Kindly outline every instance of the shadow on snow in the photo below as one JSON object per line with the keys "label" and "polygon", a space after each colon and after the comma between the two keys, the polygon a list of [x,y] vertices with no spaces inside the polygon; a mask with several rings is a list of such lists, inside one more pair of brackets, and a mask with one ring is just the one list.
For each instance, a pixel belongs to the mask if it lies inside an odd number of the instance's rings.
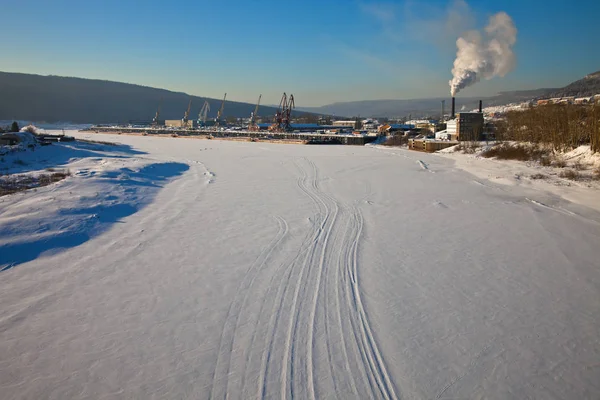
{"label": "shadow on snow", "polygon": [[100,182],[111,193],[103,198],[92,199],[92,205],[89,198],[81,200],[74,208],[60,209],[55,213],[39,217],[35,220],[28,220],[26,226],[36,228],[35,232],[23,232],[20,220],[12,226],[8,224],[0,228],[0,236],[8,234],[17,237],[26,237],[28,233],[38,234],[49,229],[37,228],[59,223],[63,225],[57,233],[48,238],[7,244],[0,247],[0,271],[5,271],[17,265],[34,260],[40,256],[54,254],[60,251],[78,246],[107,230],[114,224],[135,213],[151,202],[162,187],[172,178],[181,175],[190,168],[187,164],[171,162],[147,165],[139,170],[133,170],[129,168],[123,168],[117,171],[108,171],[95,177],[96,182]]}
{"label": "shadow on snow", "polygon": [[61,142],[50,145],[22,151],[12,152],[2,156],[0,163],[0,171],[7,173],[23,173],[48,167],[54,167],[59,168],[78,159],[91,158],[128,158],[133,156],[147,154],[145,152],[133,149],[131,146],[122,144],[106,144],[78,141],[72,142]]}

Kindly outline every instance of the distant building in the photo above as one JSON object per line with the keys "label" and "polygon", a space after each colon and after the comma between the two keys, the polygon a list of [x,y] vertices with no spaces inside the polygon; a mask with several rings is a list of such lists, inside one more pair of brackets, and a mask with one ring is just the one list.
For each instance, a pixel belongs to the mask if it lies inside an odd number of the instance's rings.
{"label": "distant building", "polygon": [[341,120],[337,121],[333,121],[332,125],[338,127],[354,127],[354,126],[356,122],[355,120]]}
{"label": "distant building", "polygon": [[483,114],[478,112],[466,112],[458,113],[455,120],[456,122],[456,139],[460,141],[471,140],[479,140],[483,134],[484,122]]}
{"label": "distant building", "polygon": [[[479,140],[483,134],[484,124],[484,118],[482,113],[476,112],[464,112],[457,114],[455,119],[446,122],[446,129],[443,135],[443,138],[449,140]],[[439,137],[442,137],[441,131]]]}
{"label": "distant building", "polygon": [[526,109],[532,107],[533,107],[533,101],[527,101],[519,104],[519,107],[522,109]]}
{"label": "distant building", "polygon": [[386,124],[384,125],[383,125],[378,128],[378,132],[384,134],[391,134],[397,132],[403,133],[403,134],[414,129],[415,127],[414,125],[406,124]]}
{"label": "distant building", "polygon": [[445,139],[450,140],[457,140],[458,135],[457,134],[457,119],[453,119],[451,120],[446,121],[446,135]]}
{"label": "distant building", "polygon": [[193,120],[189,120],[188,119],[187,124],[184,124],[183,120],[165,120],[165,126],[168,127],[185,128],[189,129],[195,127],[195,121]]}
{"label": "distant building", "polygon": [[435,140],[451,140],[451,137],[447,130],[448,129],[446,129],[436,132],[435,133]]}
{"label": "distant building", "polygon": [[12,133],[3,133],[5,134],[0,134],[0,145],[10,145],[10,146],[19,144],[20,143],[22,138],[18,135],[20,134]]}
{"label": "distant building", "polygon": [[417,129],[426,129],[433,133],[434,132],[436,131],[437,123],[437,121],[431,120],[427,120],[423,119],[425,120],[410,120],[406,122],[406,124],[413,125]]}
{"label": "distant building", "polygon": [[575,98],[574,103],[575,104],[585,104],[593,102],[593,97],[584,97],[582,98]]}
{"label": "distant building", "polygon": [[361,121],[363,129],[368,130],[375,130],[381,125],[378,120],[370,119],[365,119]]}

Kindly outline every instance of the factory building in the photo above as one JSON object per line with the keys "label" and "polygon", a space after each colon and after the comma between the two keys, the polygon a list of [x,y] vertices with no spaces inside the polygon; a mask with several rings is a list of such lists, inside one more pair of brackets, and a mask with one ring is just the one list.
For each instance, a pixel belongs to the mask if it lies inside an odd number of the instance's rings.
{"label": "factory building", "polygon": [[482,101],[479,102],[479,112],[469,112],[455,113],[455,101],[452,97],[452,109],[451,114],[453,118],[446,122],[446,129],[435,133],[435,138],[439,140],[464,141],[469,141],[480,140],[483,135],[484,127],[484,117],[482,111]]}
{"label": "factory building", "polygon": [[354,126],[356,122],[355,120],[340,120],[336,121],[333,121],[332,125],[336,127],[354,127]]}
{"label": "factory building", "polygon": [[192,120],[188,120],[186,124],[184,121],[180,119],[178,120],[165,120],[165,126],[167,127],[180,128],[185,128],[190,129],[195,127],[196,126],[196,122]]}
{"label": "factory building", "polygon": [[455,122],[456,129],[455,127],[456,140],[463,141],[471,141],[480,140],[483,133],[484,123],[483,114],[478,112],[464,112],[462,113],[458,113]]}
{"label": "factory building", "polygon": [[379,134],[387,134],[387,135],[396,133],[405,134],[415,129],[415,126],[411,124],[383,124],[385,125],[381,125],[378,129]]}

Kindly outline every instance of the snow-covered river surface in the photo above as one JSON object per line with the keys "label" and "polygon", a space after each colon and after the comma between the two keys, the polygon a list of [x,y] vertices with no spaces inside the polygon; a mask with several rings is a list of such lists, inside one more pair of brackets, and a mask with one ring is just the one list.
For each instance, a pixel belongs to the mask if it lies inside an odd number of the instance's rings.
{"label": "snow-covered river surface", "polygon": [[453,167],[452,160],[428,154],[372,147],[316,146],[104,135],[80,133],[76,136],[123,143],[119,146],[67,143],[43,147],[35,160],[24,159],[14,165],[22,170],[55,166],[69,168],[72,175],[57,184],[0,198],[0,348],[0,399],[333,399],[419,399],[492,398],[597,399],[600,394],[600,214],[543,192],[493,184]]}

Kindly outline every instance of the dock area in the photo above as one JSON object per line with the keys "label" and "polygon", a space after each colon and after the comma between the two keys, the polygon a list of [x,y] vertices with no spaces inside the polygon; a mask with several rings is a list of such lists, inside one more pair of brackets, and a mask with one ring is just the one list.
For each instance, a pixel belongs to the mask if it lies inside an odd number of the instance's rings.
{"label": "dock area", "polygon": [[203,137],[208,139],[217,138],[223,139],[246,138],[249,140],[255,140],[291,142],[300,142],[306,144],[328,144],[351,145],[361,146],[376,140],[377,136],[345,134],[325,134],[306,132],[270,132],[266,131],[230,130],[225,131],[196,129],[182,129],[148,128],[110,127],[90,127],[84,131],[103,133],[130,134],[149,135],[165,135],[181,137]]}

